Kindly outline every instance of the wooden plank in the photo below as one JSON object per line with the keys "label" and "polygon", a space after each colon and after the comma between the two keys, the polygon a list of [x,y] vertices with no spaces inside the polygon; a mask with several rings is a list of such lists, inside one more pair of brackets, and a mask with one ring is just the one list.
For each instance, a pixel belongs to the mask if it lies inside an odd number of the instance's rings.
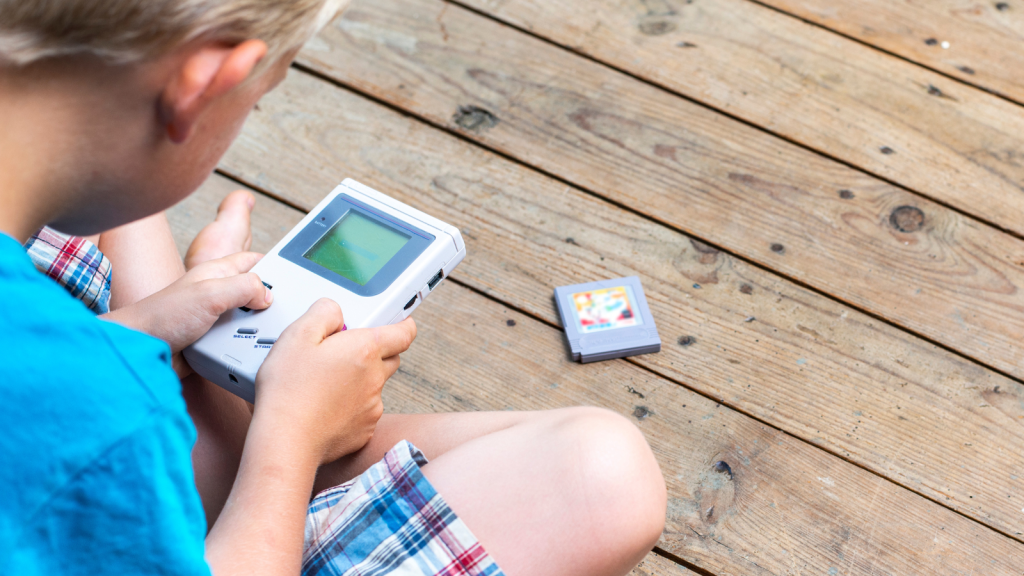
{"label": "wooden plank", "polygon": [[[230,192],[244,187],[215,172],[198,191],[167,212],[180,253],[183,257],[194,236],[209,222],[221,200]],[[304,213],[273,199],[267,197],[250,188],[257,200],[252,219],[253,242],[252,250],[265,253],[303,217]],[[695,574],[664,557],[652,552],[631,574],[631,576],[691,576]]]}
{"label": "wooden plank", "polygon": [[[746,0],[595,0],[581,11],[576,0],[520,0],[513,2],[465,0],[465,3],[624,70],[907,187],[1010,230],[1024,235],[1024,168],[1018,153],[1024,146],[1024,111],[1017,105]],[[439,20],[446,25],[447,14]]]}
{"label": "wooden plank", "polygon": [[636,274],[640,276],[664,342],[663,352],[637,358],[636,362],[891,479],[1011,535],[1024,532],[1024,464],[1017,455],[1024,444],[1024,386],[716,250],[443,133],[296,71],[279,89],[264,99],[223,161],[222,168],[300,206],[311,208],[344,177],[353,177],[461,228],[469,254],[454,276],[462,282],[556,325],[559,321],[551,299],[554,286]]}
{"label": "wooden plank", "polygon": [[1018,287],[1024,286],[1024,242],[920,197],[823,158],[455,6],[435,0],[357,2],[304,53],[304,61],[321,72],[560,177],[739,254],[1019,377],[1024,376],[1024,304]]}
{"label": "wooden plank", "polygon": [[1024,104],[1024,80],[1019,71],[1024,69],[1024,53],[1020,50],[1024,37],[1024,4],[1019,0],[980,2],[973,0],[931,0],[923,3],[910,0],[756,0],[854,38]]}
{"label": "wooden plank", "polygon": [[[563,333],[454,283],[448,283],[434,293],[416,312],[420,335],[385,390],[387,411],[404,413],[551,408],[578,405],[602,406],[634,419],[648,439],[663,468],[670,495],[667,526],[660,548],[719,574],[837,573],[848,574],[963,574],[983,566],[987,575],[1017,574],[1024,559],[1024,546],[826,453],[622,360],[580,366],[566,358]],[[729,464],[728,472],[719,472],[718,461]]]}

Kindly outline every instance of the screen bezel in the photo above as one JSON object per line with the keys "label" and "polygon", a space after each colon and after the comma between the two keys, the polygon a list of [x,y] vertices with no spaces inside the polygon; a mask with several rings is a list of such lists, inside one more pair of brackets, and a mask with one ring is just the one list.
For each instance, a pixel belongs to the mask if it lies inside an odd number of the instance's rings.
{"label": "screen bezel", "polygon": [[[382,294],[425,250],[435,240],[435,236],[385,213],[371,207],[345,194],[339,194],[279,252],[281,257],[315,274],[360,296],[368,297]],[[352,211],[386,226],[395,228],[410,236],[409,240],[365,285],[361,285],[306,258],[306,253]]]}

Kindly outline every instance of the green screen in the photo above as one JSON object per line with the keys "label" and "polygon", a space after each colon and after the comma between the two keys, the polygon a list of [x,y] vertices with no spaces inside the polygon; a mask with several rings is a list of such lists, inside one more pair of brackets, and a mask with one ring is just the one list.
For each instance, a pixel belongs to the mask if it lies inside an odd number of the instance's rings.
{"label": "green screen", "polygon": [[303,256],[309,260],[363,286],[410,240],[409,236],[354,211],[350,211]]}

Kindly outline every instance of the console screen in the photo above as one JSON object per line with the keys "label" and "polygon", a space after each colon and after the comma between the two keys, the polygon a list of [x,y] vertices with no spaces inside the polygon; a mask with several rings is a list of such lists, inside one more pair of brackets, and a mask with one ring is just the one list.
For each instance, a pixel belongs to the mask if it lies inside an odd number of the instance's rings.
{"label": "console screen", "polygon": [[307,259],[362,286],[366,285],[409,241],[411,236],[386,224],[370,218],[351,209],[343,218],[303,255]]}

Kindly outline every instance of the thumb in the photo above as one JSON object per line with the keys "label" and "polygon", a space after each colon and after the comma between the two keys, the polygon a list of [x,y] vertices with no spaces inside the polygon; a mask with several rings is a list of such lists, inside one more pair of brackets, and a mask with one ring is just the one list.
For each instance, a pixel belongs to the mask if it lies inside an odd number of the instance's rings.
{"label": "thumb", "polygon": [[245,307],[256,310],[266,309],[273,301],[273,292],[264,286],[258,275],[254,273],[247,273],[218,278],[204,280],[194,285],[194,289],[200,293],[194,295],[196,302],[200,303],[208,314],[218,317],[229,310],[234,308]]}
{"label": "thumb", "polygon": [[207,261],[197,265],[186,274],[185,278],[193,282],[217,278],[223,278],[249,272],[255,264],[263,258],[262,254],[250,252],[240,252],[224,257]]}
{"label": "thumb", "polygon": [[308,311],[285,330],[281,337],[296,337],[308,342],[318,344],[327,338],[343,329],[344,325],[344,316],[340,307],[336,302],[327,298],[321,298],[310,307]]}

